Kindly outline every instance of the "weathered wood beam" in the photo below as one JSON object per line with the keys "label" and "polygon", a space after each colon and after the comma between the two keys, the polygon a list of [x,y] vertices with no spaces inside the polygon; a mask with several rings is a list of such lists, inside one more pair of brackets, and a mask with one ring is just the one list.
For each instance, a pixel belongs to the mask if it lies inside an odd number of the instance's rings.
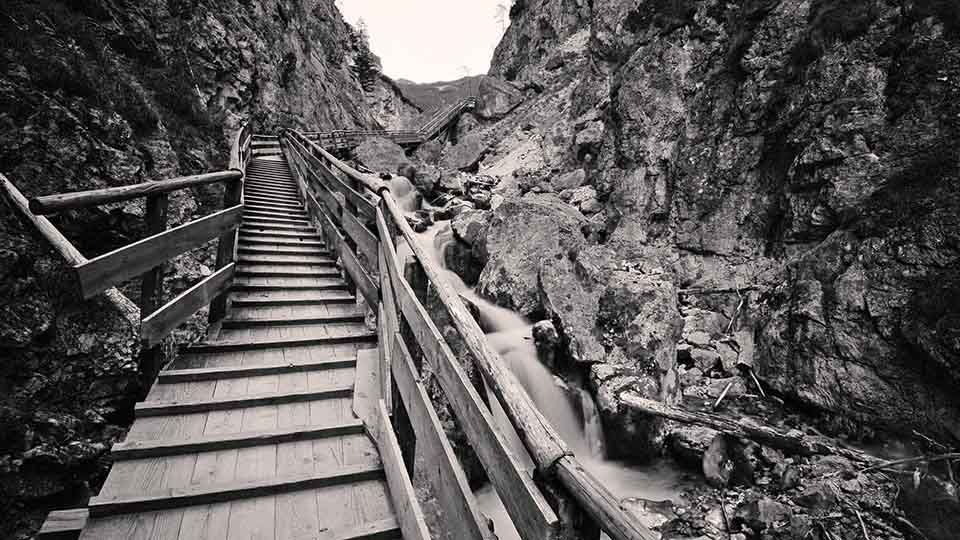
{"label": "weathered wood beam", "polygon": [[836,446],[819,437],[810,436],[800,432],[788,433],[769,426],[758,424],[746,419],[734,419],[711,413],[683,410],[657,401],[644,398],[630,392],[623,392],[620,397],[624,405],[636,411],[668,419],[682,423],[702,425],[733,436],[753,440],[757,442],[786,452],[805,456],[822,455],[838,455],[857,462],[870,465],[882,463],[879,459],[854,449]]}
{"label": "weathered wood beam", "polygon": [[209,304],[215,298],[223,294],[230,287],[236,268],[235,263],[230,263],[185,291],[160,308],[143,319],[141,325],[141,337],[148,347],[159,344],[168,334],[198,311]]}
{"label": "weathered wood beam", "polygon": [[239,226],[242,214],[242,206],[238,205],[152,236],[97,257],[75,267],[80,283],[83,296],[88,298],[174,257],[199,246]]}
{"label": "weathered wood beam", "polygon": [[33,213],[46,215],[63,211],[125,201],[156,194],[165,193],[212,183],[235,181],[242,177],[242,172],[238,170],[229,170],[210,173],[180,177],[165,180],[93,190],[36,197],[30,200],[29,207]]}

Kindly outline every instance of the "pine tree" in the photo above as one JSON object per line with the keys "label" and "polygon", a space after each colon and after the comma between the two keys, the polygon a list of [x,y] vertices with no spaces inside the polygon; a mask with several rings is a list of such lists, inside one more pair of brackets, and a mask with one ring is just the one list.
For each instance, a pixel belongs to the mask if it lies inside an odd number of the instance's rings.
{"label": "pine tree", "polygon": [[351,36],[355,50],[353,69],[365,91],[372,91],[375,86],[380,70],[379,59],[370,50],[368,30],[365,21],[361,18],[356,23]]}

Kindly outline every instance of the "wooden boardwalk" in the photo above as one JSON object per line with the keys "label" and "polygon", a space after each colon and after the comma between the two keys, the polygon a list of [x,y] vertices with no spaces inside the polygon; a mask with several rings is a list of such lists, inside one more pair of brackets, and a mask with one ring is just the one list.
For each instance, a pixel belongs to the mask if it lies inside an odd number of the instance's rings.
{"label": "wooden boardwalk", "polygon": [[125,441],[114,447],[115,462],[99,495],[90,501],[90,518],[80,537],[84,539],[345,539],[401,537],[377,448],[352,410],[358,357],[376,356],[376,332],[365,327],[363,312],[308,218],[286,162],[277,156],[255,158],[246,170],[244,220],[239,232],[236,277],[231,289],[231,307],[220,328],[211,331],[207,341],[182,350],[177,360],[163,371],[144,402],[137,405],[136,418]]}

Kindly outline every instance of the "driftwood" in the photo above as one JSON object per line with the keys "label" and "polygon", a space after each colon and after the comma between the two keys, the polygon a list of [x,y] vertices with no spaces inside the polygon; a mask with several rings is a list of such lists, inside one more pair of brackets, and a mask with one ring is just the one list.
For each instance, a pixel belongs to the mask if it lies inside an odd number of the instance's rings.
{"label": "driftwood", "polygon": [[801,433],[790,433],[768,426],[760,425],[745,419],[733,419],[714,414],[685,410],[667,405],[660,402],[644,398],[626,391],[621,397],[624,404],[634,410],[687,424],[695,424],[702,425],[733,436],[750,439],[762,444],[790,453],[804,456],[823,455],[838,455],[869,466],[880,464],[881,460],[857,450],[837,446],[826,441],[822,438]]}

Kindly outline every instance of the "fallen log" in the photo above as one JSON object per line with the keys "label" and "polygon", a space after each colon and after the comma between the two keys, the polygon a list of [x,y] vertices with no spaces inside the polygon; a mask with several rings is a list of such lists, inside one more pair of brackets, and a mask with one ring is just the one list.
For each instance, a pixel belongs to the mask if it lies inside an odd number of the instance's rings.
{"label": "fallen log", "polygon": [[858,450],[836,446],[820,437],[808,435],[796,430],[787,432],[768,426],[757,424],[745,418],[735,419],[709,413],[685,410],[645,398],[628,391],[621,394],[620,398],[625,405],[633,410],[669,419],[681,423],[702,425],[733,436],[748,439],[785,452],[804,456],[825,455],[837,455],[869,466],[881,464],[881,460]]}

